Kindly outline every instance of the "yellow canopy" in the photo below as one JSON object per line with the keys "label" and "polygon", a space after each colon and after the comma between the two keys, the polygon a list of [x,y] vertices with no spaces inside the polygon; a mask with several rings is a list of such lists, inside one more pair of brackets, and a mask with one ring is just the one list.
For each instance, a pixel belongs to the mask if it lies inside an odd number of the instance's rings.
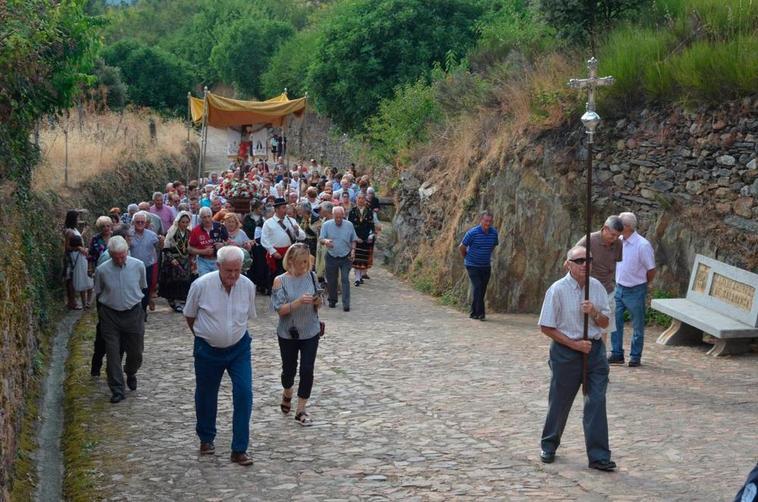
{"label": "yellow canopy", "polygon": [[[276,126],[281,126],[285,117],[291,114],[301,115],[306,107],[306,97],[290,100],[285,93],[265,101],[243,101],[220,96],[207,92],[208,113],[207,122],[210,126],[219,128],[252,124],[270,123]],[[190,97],[190,109],[193,122],[200,123],[203,119],[204,103],[202,98]]]}

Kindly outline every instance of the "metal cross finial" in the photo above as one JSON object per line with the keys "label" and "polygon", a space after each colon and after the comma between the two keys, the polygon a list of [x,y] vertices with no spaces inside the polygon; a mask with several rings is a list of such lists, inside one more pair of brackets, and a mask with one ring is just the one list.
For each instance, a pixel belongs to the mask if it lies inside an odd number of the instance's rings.
{"label": "metal cross finial", "polygon": [[588,100],[586,104],[586,112],[582,115],[581,119],[586,129],[588,136],[588,142],[593,143],[594,132],[601,119],[599,115],[595,112],[595,91],[598,86],[611,86],[614,82],[614,78],[610,76],[599,78],[597,76],[598,61],[593,57],[586,62],[589,73],[589,78],[585,79],[570,79],[568,83],[569,87],[577,89],[588,88]]}

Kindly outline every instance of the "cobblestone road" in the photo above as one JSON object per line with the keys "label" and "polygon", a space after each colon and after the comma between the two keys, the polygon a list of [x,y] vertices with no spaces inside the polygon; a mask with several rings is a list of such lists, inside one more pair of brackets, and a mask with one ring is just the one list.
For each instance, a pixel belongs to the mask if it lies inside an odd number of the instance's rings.
{"label": "cobblestone road", "polygon": [[[303,428],[279,412],[279,358],[267,296],[258,299],[259,318],[250,325],[254,338],[254,408],[251,452],[256,464],[247,469],[229,463],[231,404],[229,379],[225,379],[221,392],[216,456],[199,458],[194,430],[192,338],[182,318],[162,304],[149,318],[139,389],[122,402],[91,418],[95,428],[111,432],[91,448],[94,460],[105,459],[95,476],[99,490],[113,500],[623,500],[731,500],[758,456],[758,355],[716,359],[705,356],[705,348],[660,347],[649,335],[642,368],[612,367],[608,406],[611,448],[621,471],[610,474],[587,470],[581,427],[581,401],[576,402],[555,464],[545,466],[538,461],[539,438],[546,410],[548,339],[537,332],[535,315],[493,315],[479,323],[410,289],[382,269],[374,269],[367,284],[353,291],[353,312],[325,308],[328,333],[319,350],[311,411],[318,426]],[[94,381],[83,405],[93,407],[110,396],[103,378]]]}

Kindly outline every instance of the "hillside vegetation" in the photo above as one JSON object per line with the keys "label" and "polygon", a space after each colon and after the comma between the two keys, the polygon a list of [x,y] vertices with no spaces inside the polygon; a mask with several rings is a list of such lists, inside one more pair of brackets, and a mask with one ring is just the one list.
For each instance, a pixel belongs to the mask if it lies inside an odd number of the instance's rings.
{"label": "hillside vegetation", "polygon": [[401,163],[410,150],[452,127],[462,115],[475,115],[481,110],[496,110],[520,123],[551,125],[557,117],[578,110],[583,103],[576,93],[565,88],[567,78],[585,75],[584,62],[593,49],[600,61],[600,73],[616,76],[616,84],[601,94],[604,115],[618,114],[641,105],[679,103],[693,105],[743,97],[758,89],[758,3],[751,0],[538,0],[442,0],[429,3],[419,0],[336,0],[323,2],[256,0],[205,0],[171,1],[139,0],[132,4],[112,8],[96,1],[89,2],[90,12],[101,17],[105,39],[99,70],[119,71],[127,90],[125,103],[155,107],[168,112],[183,113],[187,90],[223,84],[233,86],[238,97],[264,99],[288,89],[291,95],[309,94],[315,107],[344,131],[367,142],[376,163]]}

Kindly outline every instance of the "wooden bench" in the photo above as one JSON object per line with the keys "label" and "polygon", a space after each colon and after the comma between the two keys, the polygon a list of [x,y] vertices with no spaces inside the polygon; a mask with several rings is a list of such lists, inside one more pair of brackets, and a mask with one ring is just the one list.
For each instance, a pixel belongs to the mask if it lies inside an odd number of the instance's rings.
{"label": "wooden bench", "polygon": [[666,299],[654,299],[651,304],[652,308],[672,317],[673,321],[670,327],[658,338],[657,343],[665,345],[694,345],[702,343],[703,332],[716,337],[716,344],[707,354],[715,356],[744,353],[750,350],[751,338],[758,337],[758,300],[755,295],[758,290],[758,275],[701,255],[696,255],[687,291],[686,298]]}

